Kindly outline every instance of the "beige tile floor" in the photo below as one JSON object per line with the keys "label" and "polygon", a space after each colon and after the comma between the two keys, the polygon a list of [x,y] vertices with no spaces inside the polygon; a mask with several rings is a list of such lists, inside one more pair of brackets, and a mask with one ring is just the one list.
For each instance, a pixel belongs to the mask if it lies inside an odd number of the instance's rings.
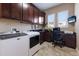
{"label": "beige tile floor", "polygon": [[57,46],[54,48],[52,44],[47,42],[45,42],[42,44],[42,48],[33,56],[79,56],[79,51],[78,50],[66,47],[61,48],[58,46]]}

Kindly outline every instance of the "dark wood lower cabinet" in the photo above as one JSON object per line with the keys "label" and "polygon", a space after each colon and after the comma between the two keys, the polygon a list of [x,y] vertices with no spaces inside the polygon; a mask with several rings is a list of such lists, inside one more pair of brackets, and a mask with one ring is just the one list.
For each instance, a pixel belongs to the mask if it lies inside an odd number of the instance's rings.
{"label": "dark wood lower cabinet", "polygon": [[[76,49],[76,33],[70,34],[71,33],[66,33],[62,32],[64,42],[64,46],[65,46]],[[48,42],[53,42],[53,35],[52,31],[45,30],[42,34],[41,37],[42,37],[41,42],[47,41]]]}
{"label": "dark wood lower cabinet", "polygon": [[44,38],[44,32],[40,32],[40,44],[41,44],[45,41]]}
{"label": "dark wood lower cabinet", "polygon": [[[63,36],[64,43],[64,47],[65,46],[76,49],[76,33],[73,33],[73,34],[61,32]],[[40,43],[43,43],[45,41],[49,42],[53,42],[53,35],[52,31],[45,30],[42,32],[40,32]]]}
{"label": "dark wood lower cabinet", "polygon": [[45,30],[44,35],[44,40],[48,42],[51,42],[51,32],[47,30]]}
{"label": "dark wood lower cabinet", "polygon": [[64,34],[64,38],[65,46],[70,47],[76,49],[76,33],[72,34]]}
{"label": "dark wood lower cabinet", "polygon": [[40,43],[43,43],[44,41],[51,42],[51,34],[52,32],[47,31],[49,30],[45,30],[41,32],[40,33]]}

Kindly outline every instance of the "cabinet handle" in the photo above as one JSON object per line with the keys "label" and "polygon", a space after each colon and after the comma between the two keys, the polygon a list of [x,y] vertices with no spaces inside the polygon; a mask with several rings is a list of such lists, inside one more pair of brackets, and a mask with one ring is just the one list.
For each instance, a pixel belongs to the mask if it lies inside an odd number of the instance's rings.
{"label": "cabinet handle", "polygon": [[20,40],[20,38],[17,38],[17,40]]}

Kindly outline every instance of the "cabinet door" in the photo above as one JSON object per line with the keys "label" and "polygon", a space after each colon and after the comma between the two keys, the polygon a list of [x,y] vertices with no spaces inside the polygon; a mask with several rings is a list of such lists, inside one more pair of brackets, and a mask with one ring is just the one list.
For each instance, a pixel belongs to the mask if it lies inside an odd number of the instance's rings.
{"label": "cabinet door", "polygon": [[40,13],[39,11],[39,24],[43,24],[44,20],[44,18],[41,11]]}
{"label": "cabinet door", "polygon": [[46,13],[42,12],[42,16],[41,14],[43,22],[43,26],[45,26],[45,14]]}
{"label": "cabinet door", "polygon": [[11,7],[10,3],[2,3],[2,17],[6,18],[10,18],[11,12]]}
{"label": "cabinet door", "polygon": [[22,18],[22,4],[20,3],[12,3],[11,6],[11,17],[14,19],[21,20]]}
{"label": "cabinet door", "polygon": [[29,6],[26,2],[26,5],[24,2],[23,7],[23,19],[22,20],[26,22],[29,22]]}
{"label": "cabinet door", "polygon": [[30,4],[29,6],[29,20],[32,24],[33,22],[34,16],[33,13],[34,15],[33,8]]}
{"label": "cabinet door", "polygon": [[5,56],[27,56],[28,54],[28,50],[29,46],[28,43],[29,45],[28,38],[26,40],[26,37],[20,37],[18,38],[13,38],[4,40],[0,40],[0,45],[1,43],[0,48],[0,55]]}
{"label": "cabinet door", "polygon": [[45,37],[45,33],[44,32],[40,32],[40,44],[42,44],[45,40],[44,35]]}
{"label": "cabinet door", "polygon": [[51,42],[51,32],[50,32],[47,30],[45,30],[44,34],[45,38],[44,36],[45,41],[50,42]]}
{"label": "cabinet door", "polygon": [[45,14],[42,12],[40,12],[39,17],[39,24],[45,24]]}
{"label": "cabinet door", "polygon": [[65,45],[67,46],[75,49],[76,47],[76,39],[74,34],[65,34],[64,37]]}
{"label": "cabinet door", "polygon": [[34,9],[34,23],[37,24],[38,24],[39,18],[39,14],[37,9],[35,7]]}

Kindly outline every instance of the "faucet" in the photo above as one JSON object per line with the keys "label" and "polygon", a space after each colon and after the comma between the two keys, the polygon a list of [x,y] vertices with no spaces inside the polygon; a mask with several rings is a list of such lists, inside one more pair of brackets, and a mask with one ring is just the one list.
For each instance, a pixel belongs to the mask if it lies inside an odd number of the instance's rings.
{"label": "faucet", "polygon": [[12,33],[19,33],[19,32],[16,28],[12,28]]}

